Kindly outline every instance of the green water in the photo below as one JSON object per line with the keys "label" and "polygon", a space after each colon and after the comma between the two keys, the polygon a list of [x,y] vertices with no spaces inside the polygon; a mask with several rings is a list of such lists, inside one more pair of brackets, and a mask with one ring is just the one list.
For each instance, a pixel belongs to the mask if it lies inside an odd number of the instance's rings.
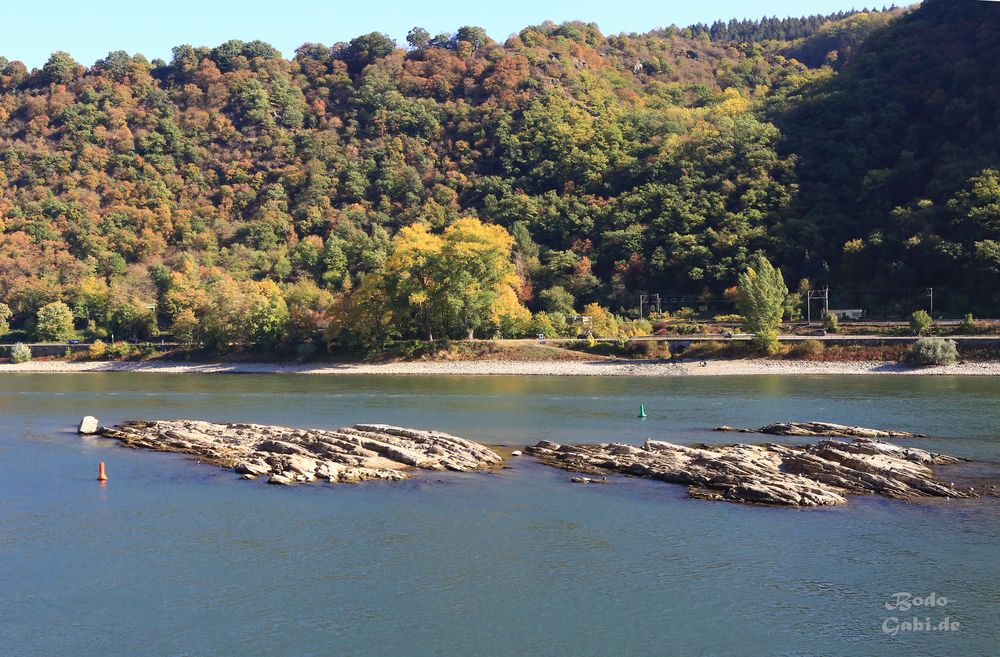
{"label": "green water", "polygon": [[[720,424],[754,426],[778,420],[813,419],[915,430],[935,436],[913,444],[977,460],[945,475],[967,481],[1000,477],[1000,381],[988,378],[876,377],[744,377],[722,378],[333,377],[232,375],[75,374],[69,375],[2,375],[0,383],[0,655],[204,656],[219,655],[583,656],[646,655],[995,655],[1000,644],[1000,500],[907,502],[855,497],[847,507],[815,510],[757,508],[689,500],[682,487],[624,477],[600,487],[573,486],[566,474],[520,458],[498,474],[432,474],[397,484],[281,488],[248,481],[177,455],[135,451],[72,433],[81,415],[94,413],[105,424],[127,419],[184,417],[326,427],[369,421],[439,429],[484,442],[518,446],[540,440],[640,442],[649,437],[684,442],[733,440],[707,430]],[[882,631],[887,617],[913,618],[959,622],[953,631]],[[897,592],[947,597],[948,605],[902,612],[884,608]],[[111,480],[104,488],[94,482],[98,461],[106,461]],[[635,418],[642,403],[650,417]]]}

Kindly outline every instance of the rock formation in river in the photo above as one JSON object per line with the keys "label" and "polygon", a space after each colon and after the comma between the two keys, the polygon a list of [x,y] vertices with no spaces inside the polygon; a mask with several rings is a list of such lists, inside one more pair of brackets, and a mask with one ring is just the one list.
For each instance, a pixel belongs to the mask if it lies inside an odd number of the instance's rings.
{"label": "rock formation in river", "polygon": [[714,431],[749,433],[756,433],[791,436],[831,437],[891,438],[915,438],[926,437],[922,434],[896,430],[883,430],[850,426],[826,422],[811,421],[803,422],[775,423],[756,429],[738,429],[727,426],[718,427]]}
{"label": "rock formation in river", "polygon": [[491,469],[502,465],[503,461],[499,455],[483,445],[441,432],[417,430],[377,424],[361,424],[334,430],[311,429],[307,430],[256,424],[221,424],[190,420],[135,421],[99,430],[103,436],[116,439],[129,446],[197,455],[199,459],[219,466],[232,468],[247,479],[268,474],[270,483],[286,485],[323,479],[332,482],[352,483],[367,480],[401,480],[407,478],[411,469],[466,471]]}
{"label": "rock formation in river", "polygon": [[935,481],[931,465],[958,463],[961,459],[865,438],[854,438],[849,442],[825,440],[814,445],[800,446],[738,444],[689,447],[649,439],[642,447],[621,444],[565,445],[542,441],[526,450],[542,462],[559,468],[591,475],[606,475],[614,472],[688,485],[691,497],[747,503],[792,506],[819,506],[845,504],[847,494],[872,494],[904,499],[926,496],[969,498],[970,493]]}

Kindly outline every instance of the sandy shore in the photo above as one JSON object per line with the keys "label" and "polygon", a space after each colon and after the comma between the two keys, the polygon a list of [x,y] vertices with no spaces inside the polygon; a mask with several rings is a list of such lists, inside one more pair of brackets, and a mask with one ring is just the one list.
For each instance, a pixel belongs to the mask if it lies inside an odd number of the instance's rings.
{"label": "sandy shore", "polygon": [[316,364],[276,363],[200,363],[157,361],[153,362],[90,362],[36,361],[20,364],[0,364],[0,373],[148,372],[159,373],[222,373],[245,374],[260,373],[336,375],[516,375],[575,376],[716,376],[749,375],[943,375],[988,376],[1000,375],[1000,362],[977,362],[946,366],[917,368],[901,364],[872,361],[862,362],[772,361],[747,359],[727,361],[708,361],[703,367],[699,362],[683,363],[618,360],[585,361],[428,361],[381,363]]}

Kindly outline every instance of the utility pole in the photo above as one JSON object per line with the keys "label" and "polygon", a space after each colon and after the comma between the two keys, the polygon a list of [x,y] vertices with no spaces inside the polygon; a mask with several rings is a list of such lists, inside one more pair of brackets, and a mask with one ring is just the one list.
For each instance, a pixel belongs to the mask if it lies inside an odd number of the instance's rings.
{"label": "utility pole", "polygon": [[933,287],[926,288],[926,293],[929,298],[929,314],[933,316]]}
{"label": "utility pole", "polygon": [[648,295],[644,294],[639,294],[639,318],[641,319],[643,316],[643,305],[646,301],[648,299]]}
{"label": "utility pole", "polygon": [[824,318],[829,312],[829,288],[827,287],[822,290],[807,290],[807,322],[811,324],[811,301],[815,299],[824,301]]}
{"label": "utility pole", "polygon": [[661,303],[660,294],[656,292],[653,296],[655,300],[656,306],[656,310],[657,314],[661,314]]}

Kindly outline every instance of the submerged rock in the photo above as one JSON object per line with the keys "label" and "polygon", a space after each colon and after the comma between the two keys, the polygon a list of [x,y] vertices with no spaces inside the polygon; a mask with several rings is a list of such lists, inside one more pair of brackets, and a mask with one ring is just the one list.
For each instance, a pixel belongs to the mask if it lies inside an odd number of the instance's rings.
{"label": "submerged rock", "polygon": [[304,430],[277,426],[248,424],[225,424],[188,420],[130,422],[100,430],[101,435],[119,440],[126,446],[192,454],[209,463],[233,469],[245,479],[268,475],[268,484],[289,485],[322,479],[332,482],[351,483],[369,480],[399,481],[408,477],[411,469],[466,471],[491,469],[502,465],[502,458],[490,449],[478,443],[440,432],[418,430],[379,424],[361,424],[334,430]]}
{"label": "submerged rock", "polygon": [[791,506],[823,506],[845,504],[847,494],[873,494],[902,499],[929,496],[952,498],[971,497],[972,493],[935,481],[931,465],[959,463],[961,459],[916,449],[906,448],[869,438],[855,438],[848,442],[828,440],[809,446],[757,445],[746,444],[690,447],[652,440],[639,447],[621,444],[564,445],[543,441],[525,450],[546,464],[584,474],[603,475],[614,472],[688,485],[691,497],[746,503]]}
{"label": "submerged rock", "polygon": [[757,429],[739,429],[728,426],[720,426],[714,431],[749,433],[757,433],[790,436],[884,438],[916,438],[927,437],[922,434],[896,430],[883,430],[850,426],[826,422],[812,421],[804,422],[774,423]]}

